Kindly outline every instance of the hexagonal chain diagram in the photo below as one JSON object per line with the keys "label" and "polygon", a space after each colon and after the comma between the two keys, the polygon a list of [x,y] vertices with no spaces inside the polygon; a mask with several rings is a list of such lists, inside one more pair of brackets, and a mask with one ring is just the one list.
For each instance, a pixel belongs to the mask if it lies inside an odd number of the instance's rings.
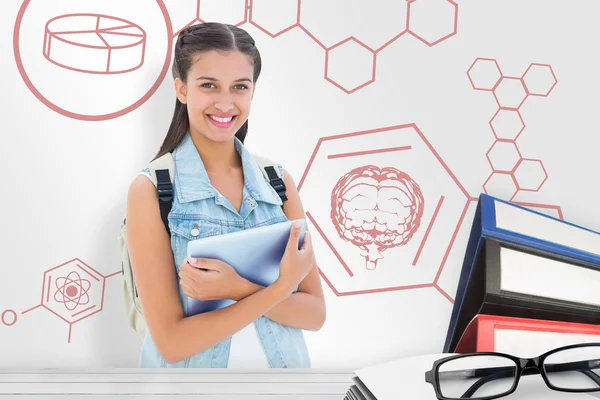
{"label": "hexagonal chain diagram", "polygon": [[306,215],[314,230],[315,251],[319,254],[321,275],[337,296],[426,287],[437,287],[437,281],[471,198],[415,124],[411,124],[323,138],[319,141],[298,186],[305,205]]}
{"label": "hexagonal chain diagram", "polygon": [[[76,258],[48,270],[44,272],[43,277],[41,303],[21,313],[25,314],[42,307],[69,324],[68,341],[70,344],[72,325],[101,311],[103,307],[105,284],[107,278],[120,274],[121,271],[105,276],[101,274],[82,261]],[[18,315],[13,310],[15,323]]]}
{"label": "hexagonal chain diagram", "polygon": [[[367,85],[375,80],[375,53],[362,43],[356,40],[351,38],[327,50],[325,75],[326,79],[346,92],[351,93]],[[352,64],[353,68],[347,66]]]}
{"label": "hexagonal chain diagram", "polygon": [[[545,169],[541,160],[524,158],[518,147],[517,140],[523,133],[525,125],[520,109],[529,96],[548,96],[558,82],[550,65],[546,64],[531,63],[521,77],[504,76],[496,59],[486,58],[476,58],[467,71],[468,79],[475,90],[492,92],[499,107],[490,120],[489,125],[496,140],[486,155],[492,168],[492,172],[484,184],[483,188],[485,193],[505,198],[511,201],[522,191],[533,192],[539,191],[548,178]],[[558,214],[563,215],[559,208]]]}
{"label": "hexagonal chain diagram", "polygon": [[[325,51],[324,79],[349,95],[375,81],[377,54],[407,33],[430,47],[440,43],[456,34],[458,21],[458,4],[451,0],[411,0],[407,1],[387,0],[378,1],[376,6],[367,0],[164,0],[172,20],[174,36],[178,35],[181,30],[191,25],[208,21],[220,21],[238,26],[249,23],[271,37],[275,38],[298,27]],[[341,67],[341,63],[347,57],[356,57]],[[378,29],[372,29],[376,23]]]}

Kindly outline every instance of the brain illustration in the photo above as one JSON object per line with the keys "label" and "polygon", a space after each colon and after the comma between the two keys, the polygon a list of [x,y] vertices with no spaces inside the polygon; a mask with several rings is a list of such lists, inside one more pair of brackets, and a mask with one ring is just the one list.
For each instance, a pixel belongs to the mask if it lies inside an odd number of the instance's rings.
{"label": "brain illustration", "polygon": [[390,248],[402,246],[408,243],[419,228],[424,207],[424,200],[419,186],[409,175],[393,167],[381,168],[371,165],[356,168],[342,176],[332,190],[331,199],[331,219],[335,228],[342,239],[350,242],[361,249],[361,255],[366,258],[366,269],[375,270],[379,259],[383,259],[382,252]]}

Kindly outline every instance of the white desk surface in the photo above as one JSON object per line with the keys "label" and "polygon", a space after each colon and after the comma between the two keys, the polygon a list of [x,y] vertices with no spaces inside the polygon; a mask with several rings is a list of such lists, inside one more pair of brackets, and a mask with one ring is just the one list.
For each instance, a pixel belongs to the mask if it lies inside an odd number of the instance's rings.
{"label": "white desk surface", "polygon": [[[448,354],[432,354],[405,358],[357,370],[356,374],[369,389],[378,400],[418,399],[423,400],[436,400],[434,389],[429,383],[425,382],[425,372],[430,370],[434,361],[443,357]],[[504,398],[508,400],[591,400],[595,398],[600,398],[600,392],[590,393],[568,393],[555,391],[548,388],[539,374],[521,378],[519,385],[514,393]]]}
{"label": "white desk surface", "polygon": [[310,369],[268,369],[264,370],[208,369],[157,369],[56,370],[16,371],[0,369],[0,399],[16,398],[20,400],[79,399],[91,400],[140,399],[211,399],[215,400],[250,399],[289,400],[294,399],[325,400],[342,399],[352,384],[352,378],[355,374],[351,371]]}

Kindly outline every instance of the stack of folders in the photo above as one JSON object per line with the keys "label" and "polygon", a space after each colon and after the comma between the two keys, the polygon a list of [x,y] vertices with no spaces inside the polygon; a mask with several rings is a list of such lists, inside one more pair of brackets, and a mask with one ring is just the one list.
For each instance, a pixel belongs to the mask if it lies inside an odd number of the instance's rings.
{"label": "stack of folders", "polygon": [[[497,336],[492,328],[485,330],[490,323],[497,327],[504,323],[507,330],[555,332],[546,342],[546,346],[535,349],[540,353],[570,342],[593,340],[600,341],[597,326],[600,322],[600,233],[591,230],[525,207],[483,194],[480,196],[465,255],[443,351],[444,353],[505,350],[510,352],[516,349],[517,342],[525,340],[525,336],[504,335],[502,347],[490,345],[490,339]],[[570,335],[560,338],[558,333],[580,333],[586,331],[592,336]],[[537,344],[543,335],[528,338]],[[507,321],[514,325],[512,329],[507,326]]]}
{"label": "stack of folders", "polygon": [[[480,194],[464,258],[442,354],[496,351],[534,357],[556,347],[583,342],[600,342],[600,233],[518,204],[511,203],[485,194]],[[381,392],[388,385],[410,386],[407,379],[424,381],[420,377],[432,364],[423,358],[421,367],[401,368],[402,360],[360,371],[345,396],[346,400],[384,400],[394,398]],[[382,379],[359,379],[376,372],[396,382],[386,382]],[[415,376],[410,375],[415,368],[422,368]]]}

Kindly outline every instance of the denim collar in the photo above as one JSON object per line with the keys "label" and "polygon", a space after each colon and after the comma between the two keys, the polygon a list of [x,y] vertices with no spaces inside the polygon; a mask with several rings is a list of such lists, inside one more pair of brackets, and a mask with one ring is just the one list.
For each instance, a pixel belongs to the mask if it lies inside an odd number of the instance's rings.
{"label": "denim collar", "polygon": [[[188,131],[183,140],[173,153],[175,165],[175,187],[179,202],[184,203],[204,199],[211,197],[216,197],[218,193],[211,183],[201,158]],[[263,175],[253,156],[238,138],[234,137],[236,150],[241,157],[244,179],[244,186],[248,194],[257,201],[261,201],[281,206],[282,200]]]}

